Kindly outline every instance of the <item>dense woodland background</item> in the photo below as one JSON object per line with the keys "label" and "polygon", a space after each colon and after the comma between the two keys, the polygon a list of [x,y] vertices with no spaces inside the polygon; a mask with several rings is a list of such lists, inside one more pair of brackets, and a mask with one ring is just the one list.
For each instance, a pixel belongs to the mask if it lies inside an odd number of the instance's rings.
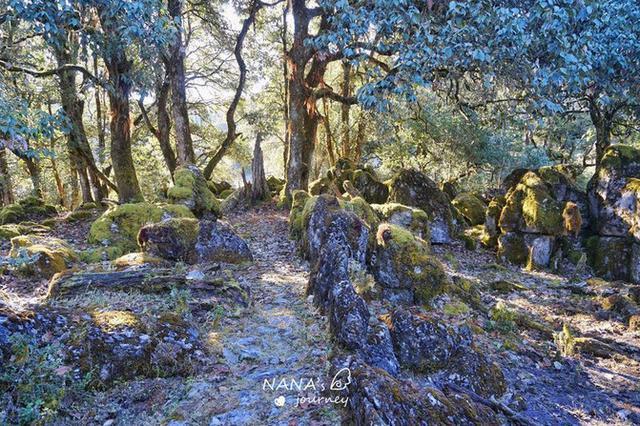
{"label": "dense woodland background", "polygon": [[241,169],[249,166],[256,136],[262,134],[267,174],[288,178],[287,191],[305,186],[342,157],[374,166],[384,178],[402,167],[417,167],[438,181],[454,180],[472,188],[496,186],[511,169],[567,162],[592,167],[611,142],[635,143],[638,139],[638,7],[632,2],[547,1],[466,3],[462,2],[323,2],[318,6],[302,2],[165,2],[146,0],[121,2],[95,1],[6,1],[0,19],[3,40],[0,49],[2,158],[4,203],[34,193],[68,208],[105,196],[126,201],[138,198],[161,199],[176,163],[194,162],[211,178],[241,184]]}

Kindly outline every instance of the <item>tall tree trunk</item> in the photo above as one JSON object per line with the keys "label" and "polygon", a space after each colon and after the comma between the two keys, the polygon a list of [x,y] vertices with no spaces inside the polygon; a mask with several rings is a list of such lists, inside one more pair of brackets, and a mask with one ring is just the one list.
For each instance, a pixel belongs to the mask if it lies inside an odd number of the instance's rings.
{"label": "tall tree trunk", "polygon": [[[59,74],[59,87],[62,106],[70,127],[67,136],[67,147],[70,159],[74,165],[78,174],[83,203],[94,202],[94,196],[89,178],[89,168],[95,165],[84,127],[83,120],[83,113],[84,103],[78,96],[74,71],[65,71]],[[77,58],[77,43],[72,34],[67,34],[65,38],[59,38],[59,43],[54,45],[54,52],[59,66],[75,62]],[[100,196],[99,181],[96,185],[96,195]]]}
{"label": "tall tree trunk", "polygon": [[288,198],[295,189],[308,189],[309,174],[318,125],[318,116],[316,108],[316,99],[312,95],[309,88],[319,84],[316,77],[322,77],[324,70],[319,70],[316,63],[312,64],[309,74],[314,81],[306,81],[305,76],[305,68],[312,56],[312,52],[305,42],[309,35],[309,23],[313,17],[310,10],[305,6],[305,0],[291,0],[294,28],[293,44],[287,54],[289,74],[288,79],[289,97],[288,101],[289,117],[287,136],[289,143],[285,192]]}
{"label": "tall tree trunk", "polygon": [[165,63],[171,86],[172,112],[173,117],[176,142],[177,162],[182,165],[195,163],[195,158],[189,122],[189,118],[186,97],[186,92],[185,69],[184,65],[185,49],[182,42],[182,12],[183,0],[168,0],[168,12],[177,27],[176,33],[170,48],[170,56]]}
{"label": "tall tree trunk", "polygon": [[261,148],[262,134],[258,133],[255,143],[254,148],[252,164],[252,177],[253,181],[252,186],[252,201],[259,201],[268,200],[270,197],[270,192],[267,183],[264,168],[263,154]]}
{"label": "tall tree trunk", "polygon": [[56,160],[54,158],[50,158],[51,166],[54,179],[58,196],[58,204],[64,207],[69,207],[67,200],[66,192],[58,169]]}
{"label": "tall tree trunk", "polygon": [[596,175],[600,168],[601,161],[604,153],[611,143],[611,134],[613,123],[613,113],[607,109],[600,108],[592,101],[589,108],[591,121],[595,128],[596,132],[596,157],[595,155]]}
{"label": "tall tree trunk", "polygon": [[[96,84],[95,89],[96,117],[96,121],[98,137],[98,158],[100,165],[103,165],[105,161],[106,147],[106,143],[104,122],[102,108],[102,102],[100,94],[102,87]],[[98,57],[94,54],[93,61],[93,68],[94,75],[98,76]]]}
{"label": "tall tree trunk", "polygon": [[[341,132],[342,138],[343,156],[347,158],[351,157],[350,125],[350,105],[344,102],[341,106]],[[341,87],[342,96],[347,97],[351,96],[351,84],[350,80],[351,74],[351,63],[345,60],[342,64],[343,75]]]}
{"label": "tall tree trunk", "polygon": [[24,159],[32,184],[32,195],[40,199],[43,199],[42,187],[41,170],[39,162],[35,159],[28,157]]}
{"label": "tall tree trunk", "polygon": [[112,162],[120,203],[138,202],[143,200],[142,192],[139,185],[132,156],[130,132],[130,112],[129,107],[130,85],[130,78],[129,74],[132,64],[121,49],[104,58],[112,87],[109,93],[111,145],[110,149]]}
{"label": "tall tree trunk", "polygon": [[283,176],[287,176],[287,167],[289,143],[288,135],[289,136],[288,128],[289,124],[289,111],[288,107],[289,91],[288,83],[289,73],[287,53],[288,53],[288,24],[289,2],[287,2],[282,15],[282,30],[280,35],[281,37],[282,48],[283,86],[283,98],[282,96],[283,108],[284,136],[283,140],[284,144],[283,155]]}
{"label": "tall tree trunk", "polygon": [[0,146],[0,202],[3,206],[14,203],[15,200],[13,195],[11,177],[9,173],[7,160],[6,155],[6,149]]}
{"label": "tall tree trunk", "polygon": [[158,140],[165,163],[173,179],[173,174],[176,168],[176,157],[170,143],[170,119],[167,106],[168,97],[170,86],[169,82],[165,80],[164,82],[159,81],[156,85],[157,119],[157,128],[153,125],[146,110],[142,100],[138,102],[143,118],[149,129]]}

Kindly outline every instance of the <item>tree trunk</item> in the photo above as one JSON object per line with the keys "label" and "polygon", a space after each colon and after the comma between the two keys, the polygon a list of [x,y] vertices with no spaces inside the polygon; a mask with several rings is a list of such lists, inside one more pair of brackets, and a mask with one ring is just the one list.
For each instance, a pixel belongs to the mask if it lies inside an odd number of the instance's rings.
{"label": "tree trunk", "polygon": [[182,165],[195,163],[195,158],[189,122],[189,118],[186,97],[185,69],[184,64],[185,49],[182,42],[182,0],[168,0],[168,12],[177,28],[176,34],[170,48],[170,56],[165,63],[167,73],[171,86],[172,112],[174,123],[176,143],[177,162]]}
{"label": "tree trunk", "polygon": [[[98,160],[102,166],[105,161],[106,145],[105,130],[102,109],[102,101],[100,95],[102,88],[97,84],[95,87],[96,119],[96,121],[98,136]],[[93,58],[94,75],[98,75],[98,59],[96,55]]]}
{"label": "tree trunk", "polygon": [[[346,158],[351,158],[350,124],[350,105],[344,102],[341,106],[341,116],[342,136],[343,156]],[[351,85],[350,81],[351,69],[351,64],[347,61],[342,62],[343,75],[342,84],[341,86],[342,96],[349,97],[351,93]]]}
{"label": "tree trunk", "polygon": [[38,161],[30,157],[25,157],[24,159],[32,184],[33,189],[32,193],[36,198],[43,199],[42,187],[41,170],[40,165]]}
{"label": "tree trunk", "polygon": [[50,158],[52,171],[54,178],[56,186],[58,197],[58,204],[64,207],[68,207],[66,196],[66,192],[61,178],[59,172],[55,158]]}
{"label": "tree trunk", "polygon": [[139,107],[142,113],[143,118],[149,129],[158,140],[163,156],[166,165],[173,180],[173,174],[176,168],[176,157],[170,142],[170,129],[171,125],[167,105],[170,86],[169,82],[165,80],[164,82],[158,82],[156,86],[157,118],[157,129],[151,122],[142,100],[138,101]]}
{"label": "tree trunk", "polygon": [[264,170],[263,154],[261,148],[262,134],[258,133],[254,147],[252,166],[252,177],[253,181],[252,186],[252,202],[267,200],[270,199],[271,195],[268,187]]}
{"label": "tree trunk", "polygon": [[11,177],[9,173],[7,160],[6,157],[6,151],[4,147],[0,147],[0,202],[2,206],[14,203],[15,200],[13,195]]}
{"label": "tree trunk", "polygon": [[613,113],[605,109],[600,108],[592,102],[590,105],[590,116],[596,131],[596,156],[595,160],[596,168],[596,175],[600,169],[600,164],[604,153],[611,143],[611,134],[613,122]]}

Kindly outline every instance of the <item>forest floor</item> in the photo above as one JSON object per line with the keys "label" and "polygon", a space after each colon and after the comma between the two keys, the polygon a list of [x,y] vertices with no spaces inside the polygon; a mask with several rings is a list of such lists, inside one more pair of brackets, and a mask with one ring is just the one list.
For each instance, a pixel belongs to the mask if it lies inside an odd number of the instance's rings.
{"label": "forest floor", "polygon": [[[290,381],[327,383],[331,342],[326,323],[305,295],[309,266],[296,253],[295,244],[288,239],[287,213],[267,205],[226,218],[251,247],[255,262],[236,265],[223,264],[218,267],[176,265],[214,275],[247,291],[249,301],[244,305],[199,291],[175,291],[159,294],[90,291],[68,298],[57,299],[40,308],[70,317],[106,310],[130,311],[141,316],[151,316],[167,310],[177,311],[192,325],[203,345],[202,352],[194,351],[195,365],[187,376],[123,379],[97,389],[69,390],[52,424],[126,425],[131,424],[185,424],[234,425],[249,424],[308,425],[339,424],[342,416],[341,406],[330,403],[299,401],[298,396],[319,396],[320,389],[297,390]],[[640,424],[640,333],[629,331],[616,313],[601,309],[598,293],[583,280],[496,264],[495,253],[481,249],[470,251],[457,243],[433,248],[435,255],[444,263],[449,274],[470,280],[481,292],[485,309],[470,309],[452,296],[442,295],[434,303],[451,317],[451,321],[469,324],[476,334],[476,344],[504,370],[508,390],[500,401],[536,424]],[[604,344],[607,353],[583,351],[561,356],[553,334],[561,331],[565,323],[579,336],[591,337]],[[47,281],[34,282],[3,275],[0,288],[37,307],[46,291]],[[52,234],[71,242],[76,248],[85,248],[89,220],[70,224],[61,221]],[[44,343],[65,342],[74,323],[65,319],[53,334],[39,336]],[[384,313],[390,306],[373,302],[374,312]],[[272,391],[266,383],[280,385],[283,380],[289,385]],[[402,375],[418,382],[425,379],[403,371]],[[495,314],[497,303],[503,315]],[[506,290],[499,282],[510,282]]]}

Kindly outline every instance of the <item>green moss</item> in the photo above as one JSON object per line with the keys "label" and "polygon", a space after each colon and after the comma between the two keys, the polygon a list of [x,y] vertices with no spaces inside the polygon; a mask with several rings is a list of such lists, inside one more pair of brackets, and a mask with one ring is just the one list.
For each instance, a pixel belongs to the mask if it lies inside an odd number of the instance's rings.
{"label": "green moss", "polygon": [[511,232],[501,235],[498,239],[498,250],[497,254],[500,259],[508,261],[514,264],[521,265],[527,262],[529,253],[523,236],[518,233]]}
{"label": "green moss", "polygon": [[68,265],[77,260],[78,258],[72,247],[64,241],[56,238],[32,235],[23,235],[11,238],[11,248],[9,256],[15,258],[21,257],[22,252],[35,258],[34,262],[25,264],[20,266],[20,271],[29,274],[35,274],[46,277],[51,277],[56,273],[61,272],[67,269]]}
{"label": "green moss", "polygon": [[377,214],[367,202],[361,197],[355,197],[348,201],[344,200],[340,200],[339,203],[342,208],[346,210],[354,213],[367,224],[372,231],[371,234],[376,230],[380,222]]}
{"label": "green moss", "polygon": [[487,206],[484,202],[474,195],[470,193],[460,193],[452,202],[452,204],[457,211],[466,219],[466,221],[472,225],[478,225],[484,223]]}
{"label": "green moss", "polygon": [[633,146],[620,144],[609,146],[605,151],[601,163],[601,168],[609,170],[618,170],[631,164],[640,162],[640,150]]}
{"label": "green moss", "polygon": [[494,308],[490,312],[490,320],[493,322],[492,327],[503,333],[507,333],[516,331],[517,327],[515,321],[517,316],[515,312],[511,310],[502,302],[498,302]]}
{"label": "green moss", "polygon": [[414,302],[418,304],[425,304],[433,298],[446,290],[448,279],[443,266],[436,258],[430,255],[430,245],[422,239],[416,237],[404,228],[386,223],[379,226],[376,237],[378,246],[385,250],[390,250],[394,265],[394,270],[405,280],[412,282],[414,287]]}
{"label": "green moss", "polygon": [[467,314],[470,310],[469,306],[462,302],[458,301],[456,302],[451,302],[444,305],[442,309],[445,314],[451,316],[459,316]]}
{"label": "green moss", "polygon": [[26,215],[24,209],[21,205],[17,204],[11,204],[6,206],[0,210],[0,224],[16,223],[22,220],[22,218]]}
{"label": "green moss", "polygon": [[172,202],[179,204],[183,204],[190,208],[195,215],[199,217],[209,214],[220,217],[220,203],[213,193],[209,188],[208,184],[197,167],[190,165],[177,168],[174,173],[174,186],[169,189],[167,195]]}
{"label": "green moss", "polygon": [[418,208],[412,207],[397,203],[387,203],[383,204],[372,204],[371,207],[378,215],[381,220],[406,228],[418,237],[428,242],[430,241],[430,231],[429,224],[430,218],[424,211]]}
{"label": "green moss", "polygon": [[112,207],[103,213],[91,226],[88,239],[90,243],[98,243],[118,247],[121,254],[137,250],[137,235],[141,227],[147,224],[160,222],[161,220],[173,217],[194,217],[190,210],[184,205],[156,205],[149,203],[132,203]]}
{"label": "green moss", "polygon": [[295,190],[292,195],[292,203],[289,216],[289,237],[294,240],[298,240],[302,237],[303,227],[302,220],[303,222],[303,212],[306,202],[310,197],[308,193],[302,190]]}
{"label": "green moss", "polygon": [[230,195],[234,193],[234,189],[225,189],[227,190],[223,190],[220,194],[220,198],[222,199],[225,199],[229,197]]}

